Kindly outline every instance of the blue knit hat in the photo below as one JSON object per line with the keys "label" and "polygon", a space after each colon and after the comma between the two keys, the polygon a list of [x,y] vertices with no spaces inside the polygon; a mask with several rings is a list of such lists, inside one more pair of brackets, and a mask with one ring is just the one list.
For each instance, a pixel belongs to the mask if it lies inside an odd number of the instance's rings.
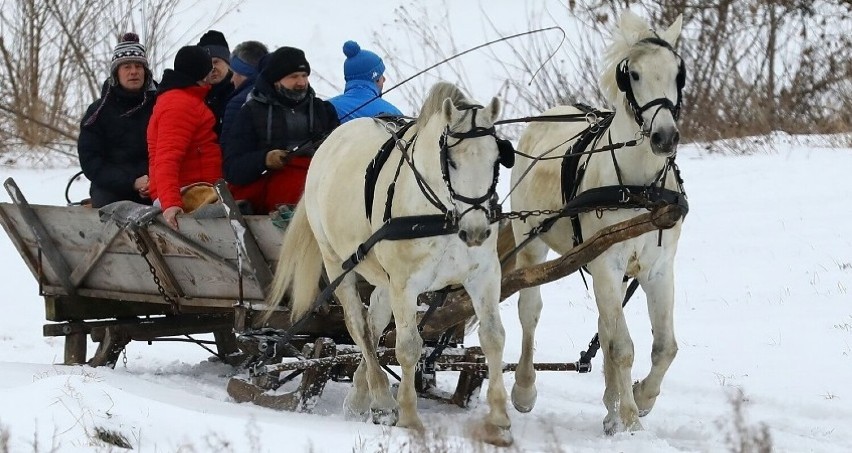
{"label": "blue knit hat", "polygon": [[361,49],[358,43],[354,41],[346,41],[343,46],[343,52],[347,57],[344,63],[344,75],[345,81],[358,80],[376,81],[381,77],[385,70],[385,66],[382,59],[376,54],[370,51]]}

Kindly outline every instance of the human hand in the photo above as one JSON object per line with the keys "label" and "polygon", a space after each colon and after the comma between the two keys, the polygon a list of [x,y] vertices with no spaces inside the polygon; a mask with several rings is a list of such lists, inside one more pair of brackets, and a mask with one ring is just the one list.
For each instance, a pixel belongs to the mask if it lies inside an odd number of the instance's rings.
{"label": "human hand", "polygon": [[176,216],[179,214],[183,214],[184,212],[182,208],[178,206],[172,206],[163,211],[163,216],[166,222],[169,226],[175,230],[179,230]]}
{"label": "human hand", "polygon": [[134,189],[138,192],[141,197],[145,198],[149,198],[149,179],[148,175],[143,175],[136,179],[133,185]]}
{"label": "human hand", "polygon": [[265,160],[265,164],[267,168],[272,170],[276,170],[280,169],[284,167],[286,157],[289,152],[285,150],[275,149],[267,152]]}

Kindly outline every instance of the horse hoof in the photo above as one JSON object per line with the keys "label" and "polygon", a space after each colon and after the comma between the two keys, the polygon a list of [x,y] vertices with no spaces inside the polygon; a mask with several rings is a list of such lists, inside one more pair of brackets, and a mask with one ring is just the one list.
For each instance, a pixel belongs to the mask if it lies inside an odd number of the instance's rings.
{"label": "horse hoof", "polygon": [[515,384],[512,389],[511,396],[512,404],[518,412],[524,413],[528,413],[534,408],[537,398],[537,391],[535,386],[529,387],[527,388],[521,387]]}
{"label": "horse hoof", "polygon": [[509,427],[503,427],[487,424],[483,428],[483,432],[481,438],[482,441],[489,444],[500,447],[507,447],[513,445],[513,437]]}
{"label": "horse hoof", "polygon": [[371,419],[373,424],[388,426],[392,426],[396,425],[399,420],[399,412],[398,408],[390,408],[386,409],[378,408],[371,408]]}
{"label": "horse hoof", "polygon": [[604,432],[607,436],[611,436],[621,432],[631,432],[644,430],[638,419],[626,424],[617,417],[608,415],[604,420],[603,424]]}
{"label": "horse hoof", "polygon": [[640,417],[644,417],[650,413],[651,412],[651,408],[650,408],[642,410],[641,408],[638,412],[638,416]]}

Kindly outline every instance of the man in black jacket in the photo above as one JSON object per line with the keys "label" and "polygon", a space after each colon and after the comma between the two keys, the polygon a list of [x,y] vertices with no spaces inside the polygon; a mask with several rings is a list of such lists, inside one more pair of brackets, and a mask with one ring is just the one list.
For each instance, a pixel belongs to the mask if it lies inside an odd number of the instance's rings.
{"label": "man in black jacket", "polygon": [[266,213],[275,210],[280,204],[296,204],[302,195],[308,167],[315,148],[339,123],[337,113],[332,104],[316,97],[309,83],[310,66],[302,50],[290,47],[281,47],[271,54],[248,99],[239,112],[223,148],[223,172],[236,199],[248,199],[255,212]]}
{"label": "man in black jacket", "polygon": [[228,100],[234,89],[232,78],[234,74],[230,67],[230,50],[224,34],[216,30],[209,30],[200,39],[198,46],[207,50],[211,57],[213,69],[207,80],[212,87],[206,98],[207,104],[213,112],[216,119],[215,131],[221,142],[222,124],[225,111]]}
{"label": "man in black jacket", "polygon": [[127,33],[114,49],[109,78],[103,87],[101,98],[89,106],[81,122],[81,128],[78,140],[78,154],[83,172],[91,182],[90,195],[93,207],[100,207],[116,201],[128,200],[143,204],[151,204],[148,192],[148,157],[146,135],[147,125],[152,112],[156,94],[156,86],[146,58],[145,49],[135,33]]}

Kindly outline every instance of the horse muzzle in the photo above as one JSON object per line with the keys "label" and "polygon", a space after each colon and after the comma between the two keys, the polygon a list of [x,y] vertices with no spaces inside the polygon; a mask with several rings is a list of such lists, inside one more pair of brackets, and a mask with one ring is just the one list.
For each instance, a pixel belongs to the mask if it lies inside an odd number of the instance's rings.
{"label": "horse muzzle", "polygon": [[469,247],[476,247],[481,245],[491,236],[491,229],[489,225],[483,228],[463,228],[459,230],[458,235],[461,240]]}
{"label": "horse muzzle", "polygon": [[669,157],[675,154],[680,139],[680,135],[678,129],[674,127],[654,131],[650,135],[651,149],[654,154],[665,157]]}

